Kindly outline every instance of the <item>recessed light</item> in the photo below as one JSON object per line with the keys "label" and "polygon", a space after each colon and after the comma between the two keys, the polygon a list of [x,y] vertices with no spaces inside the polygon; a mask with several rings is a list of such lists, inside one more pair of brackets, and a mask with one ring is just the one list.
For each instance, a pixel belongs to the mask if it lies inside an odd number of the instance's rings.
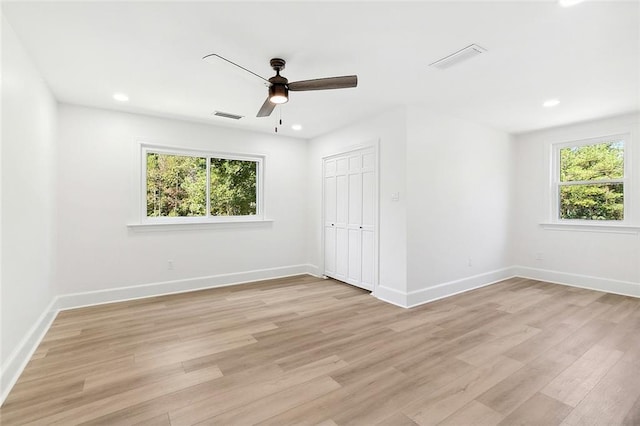
{"label": "recessed light", "polygon": [[559,5],[566,8],[566,7],[570,7],[578,4],[583,2],[585,0],[558,0]]}
{"label": "recessed light", "polygon": [[558,99],[548,99],[550,100],[546,100],[543,104],[543,106],[548,108],[557,106],[560,102]]}
{"label": "recessed light", "polygon": [[294,130],[297,131],[302,130],[302,125],[298,124],[294,124],[290,127]]}
{"label": "recessed light", "polygon": [[125,102],[129,101],[129,97],[125,94],[123,93],[116,93],[113,95],[113,99],[120,102]]}

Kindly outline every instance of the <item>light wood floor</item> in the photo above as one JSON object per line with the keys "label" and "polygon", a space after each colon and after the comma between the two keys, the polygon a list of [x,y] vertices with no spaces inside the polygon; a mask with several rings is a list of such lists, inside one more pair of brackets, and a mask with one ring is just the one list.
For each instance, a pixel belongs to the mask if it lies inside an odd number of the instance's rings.
{"label": "light wood floor", "polygon": [[514,279],[409,310],[382,303],[363,291],[344,284],[305,276],[61,312],[0,411],[2,425],[27,424],[105,424],[187,425],[312,424],[403,425],[424,424],[467,425],[493,424],[640,425],[640,300],[523,279]]}

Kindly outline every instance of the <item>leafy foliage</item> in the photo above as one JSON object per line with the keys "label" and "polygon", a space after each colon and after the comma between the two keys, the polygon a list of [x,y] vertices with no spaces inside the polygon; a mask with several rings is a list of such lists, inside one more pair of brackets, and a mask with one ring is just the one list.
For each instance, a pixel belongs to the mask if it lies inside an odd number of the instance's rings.
{"label": "leafy foliage", "polygon": [[257,166],[257,162],[251,161],[222,159],[218,158],[211,158],[210,177],[210,214],[216,216],[255,215],[257,211],[256,186]]}
{"label": "leafy foliage", "polygon": [[619,141],[590,145],[564,148],[560,150],[560,182],[572,183],[560,186],[560,219],[612,220],[624,220],[624,197],[623,184],[618,182],[598,183],[599,180],[622,179],[624,175],[624,141]]}
{"label": "leafy foliage", "polygon": [[[207,172],[207,158],[169,154],[147,153],[147,217],[187,217],[206,216]],[[251,161],[210,158],[210,214],[216,216],[243,215],[253,215],[257,213],[257,194],[256,190],[257,162]]]}
{"label": "leafy foliage", "polygon": [[147,217],[159,217],[202,216],[206,215],[206,159],[204,158],[167,154],[147,153]]}

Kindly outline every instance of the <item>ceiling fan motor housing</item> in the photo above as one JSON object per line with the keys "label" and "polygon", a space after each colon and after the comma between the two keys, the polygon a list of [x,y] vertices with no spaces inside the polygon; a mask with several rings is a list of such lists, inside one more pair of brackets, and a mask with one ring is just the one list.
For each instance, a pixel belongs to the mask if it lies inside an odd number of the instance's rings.
{"label": "ceiling fan motor housing", "polygon": [[285,69],[286,60],[279,58],[272,58],[270,61],[270,65],[275,71],[279,72]]}

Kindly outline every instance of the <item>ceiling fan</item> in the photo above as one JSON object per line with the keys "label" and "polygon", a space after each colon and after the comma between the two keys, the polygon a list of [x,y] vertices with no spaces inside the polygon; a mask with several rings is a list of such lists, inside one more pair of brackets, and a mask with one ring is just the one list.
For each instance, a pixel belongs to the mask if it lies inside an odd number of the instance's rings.
{"label": "ceiling fan", "polygon": [[256,76],[265,82],[268,87],[268,96],[257,114],[257,117],[267,117],[272,113],[277,104],[282,104],[288,102],[288,91],[305,91],[337,89],[357,87],[357,75],[344,76],[298,81],[289,83],[288,79],[279,74],[285,67],[286,63],[284,59],[274,58],[270,60],[270,65],[276,73],[272,78],[266,79],[250,70],[239,65],[217,54],[211,54],[203,57],[204,61],[222,60]]}

